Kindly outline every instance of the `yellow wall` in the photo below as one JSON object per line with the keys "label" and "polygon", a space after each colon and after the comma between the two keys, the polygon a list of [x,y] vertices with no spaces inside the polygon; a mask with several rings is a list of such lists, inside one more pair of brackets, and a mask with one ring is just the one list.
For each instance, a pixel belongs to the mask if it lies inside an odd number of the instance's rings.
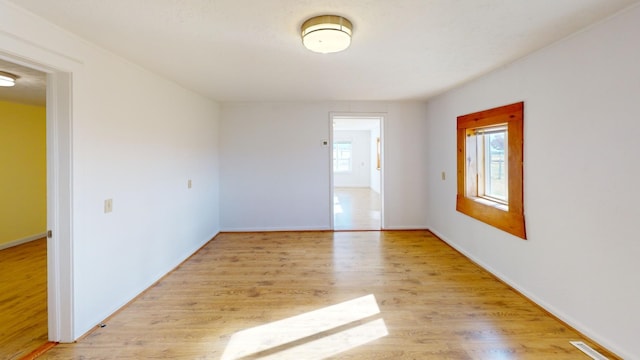
{"label": "yellow wall", "polygon": [[46,232],[46,112],[45,107],[20,104],[0,101],[0,246]]}

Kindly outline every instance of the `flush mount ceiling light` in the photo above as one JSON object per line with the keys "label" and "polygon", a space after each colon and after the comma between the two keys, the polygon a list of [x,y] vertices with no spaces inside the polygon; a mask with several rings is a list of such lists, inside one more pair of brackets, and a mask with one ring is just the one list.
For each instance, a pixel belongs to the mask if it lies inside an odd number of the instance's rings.
{"label": "flush mount ceiling light", "polygon": [[11,87],[15,85],[15,82],[18,77],[15,75],[8,73],[0,71],[0,86],[5,87]]}
{"label": "flush mount ceiling light", "polygon": [[351,42],[352,30],[352,23],[347,19],[340,16],[332,15],[324,15],[311,18],[305,21],[301,28],[302,41],[305,47],[312,51],[320,53],[332,53],[342,51],[348,48]]}

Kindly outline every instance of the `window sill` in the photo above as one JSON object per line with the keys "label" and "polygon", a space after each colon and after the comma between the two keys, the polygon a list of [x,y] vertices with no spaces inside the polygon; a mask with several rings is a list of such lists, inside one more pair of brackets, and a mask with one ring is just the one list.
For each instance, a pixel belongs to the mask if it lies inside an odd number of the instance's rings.
{"label": "window sill", "polygon": [[473,197],[472,200],[478,203],[498,209],[504,211],[508,212],[510,210],[509,209],[508,205],[504,204],[494,201],[492,201],[488,199],[476,197]]}
{"label": "window sill", "polygon": [[526,235],[524,219],[524,215],[512,207],[485,199],[481,198],[471,198],[457,195],[456,210],[475,219],[526,240]]}

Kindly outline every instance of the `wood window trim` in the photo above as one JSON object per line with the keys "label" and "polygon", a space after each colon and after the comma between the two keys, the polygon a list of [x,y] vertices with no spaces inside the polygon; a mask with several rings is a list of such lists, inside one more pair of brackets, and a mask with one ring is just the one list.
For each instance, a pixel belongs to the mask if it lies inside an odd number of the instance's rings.
{"label": "wood window trim", "polygon": [[[517,103],[478,112],[457,117],[457,187],[456,210],[476,219],[521,238],[526,240],[523,193],[523,122],[524,102]],[[492,204],[469,197],[465,195],[466,171],[466,133],[468,129],[498,125],[507,123],[508,133],[507,149],[508,155],[508,209]]]}

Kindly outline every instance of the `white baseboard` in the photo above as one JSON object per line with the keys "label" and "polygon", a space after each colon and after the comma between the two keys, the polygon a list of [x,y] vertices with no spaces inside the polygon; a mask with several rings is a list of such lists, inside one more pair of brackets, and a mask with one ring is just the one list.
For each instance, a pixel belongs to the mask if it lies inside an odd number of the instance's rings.
{"label": "white baseboard", "polygon": [[[320,226],[322,227],[281,227],[239,228],[226,228],[221,230],[220,232],[276,232],[299,231],[332,231],[331,227]],[[409,225],[405,226],[386,226],[381,230],[429,230],[428,226],[420,225]]]}
{"label": "white baseboard", "polygon": [[276,232],[299,231],[331,231],[330,227],[323,226],[315,227],[309,226],[311,227],[267,227],[245,228],[224,228],[219,232]]}
{"label": "white baseboard", "polygon": [[[570,316],[534,294],[504,274],[498,271],[491,266],[470,253],[456,243],[452,241],[442,234],[430,227],[429,231],[467,258],[496,277],[497,278],[546,311],[597,343],[619,356],[623,353],[612,342],[601,336],[595,331],[578,320]],[[626,355],[621,358],[627,358]]]}
{"label": "white baseboard", "polygon": [[187,251],[183,255],[175,260],[168,270],[163,270],[150,277],[146,284],[137,290],[135,290],[127,296],[117,305],[106,311],[100,316],[101,320],[88,328],[79,330],[80,335],[75,340],[84,337],[90,333],[98,324],[103,323],[117,312],[122,309],[142,295],[146,291],[150,289],[168,275],[174,271],[188,260],[192,256],[205,246],[218,235],[221,233],[217,229],[210,238],[205,238],[202,240],[192,248]]}
{"label": "white baseboard", "polygon": [[16,246],[32,241],[46,237],[46,233],[42,233],[40,234],[36,234],[31,236],[16,240],[11,241],[6,243],[0,244],[0,250],[1,250]]}
{"label": "white baseboard", "polygon": [[403,225],[399,226],[384,226],[383,230],[429,230],[428,226],[422,225]]}

